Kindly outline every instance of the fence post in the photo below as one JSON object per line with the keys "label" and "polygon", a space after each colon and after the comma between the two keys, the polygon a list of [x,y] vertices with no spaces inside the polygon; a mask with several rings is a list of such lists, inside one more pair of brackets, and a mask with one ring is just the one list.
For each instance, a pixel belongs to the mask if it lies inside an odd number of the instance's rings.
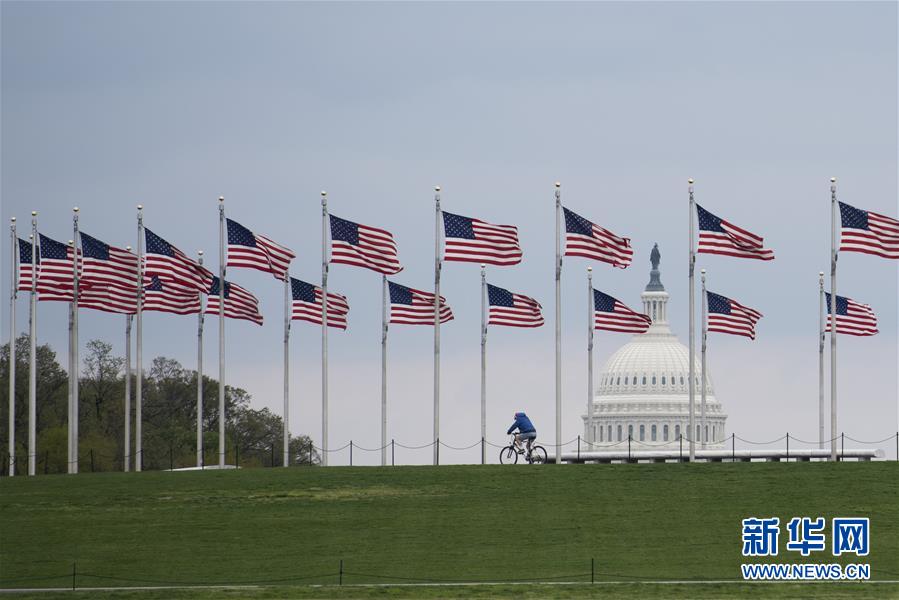
{"label": "fence post", "polygon": [[339,585],[342,585],[343,573],[343,559],[340,559],[339,574]]}
{"label": "fence post", "polygon": [[789,460],[789,438],[790,440],[789,432],[787,432],[786,437],[786,457],[787,463]]}
{"label": "fence post", "polygon": [[591,557],[591,584],[595,583],[595,577],[594,562],[595,558]]}
{"label": "fence post", "polygon": [[628,435],[628,462],[632,461],[631,460],[631,441],[632,435],[630,432]]}
{"label": "fence post", "polygon": [[77,562],[73,561],[72,578],[72,590],[75,591],[76,587],[76,563]]}
{"label": "fence post", "polygon": [[578,463],[580,460],[580,445],[581,437],[582,436],[578,435],[577,448],[577,457]]}
{"label": "fence post", "polygon": [[239,468],[239,444],[235,442],[235,466]]}
{"label": "fence post", "polygon": [[439,436],[436,440],[436,452],[435,456],[436,460],[435,459],[435,464],[439,466],[439,453],[440,445]]}
{"label": "fence post", "polygon": [[393,438],[391,441],[391,466],[395,466],[395,441]]}
{"label": "fence post", "polygon": [[310,467],[313,463],[313,444],[311,439],[310,438],[309,447],[309,454],[308,452],[309,460]]}
{"label": "fence post", "polygon": [[732,462],[735,462],[735,433],[732,433]]}
{"label": "fence post", "polygon": [[353,442],[354,441],[350,440],[349,451],[349,462],[350,466],[353,466]]}
{"label": "fence post", "polygon": [[95,472],[94,456],[94,452],[92,447],[90,450],[90,455],[91,473]]}
{"label": "fence post", "polygon": [[[486,464],[486,455],[485,442],[485,438],[481,437],[481,454],[482,458],[481,465]],[[899,444],[899,434],[897,434],[897,444]],[[897,451],[897,460],[899,460],[899,451]]]}
{"label": "fence post", "polygon": [[683,433],[679,434],[679,461],[682,462],[683,460]]}
{"label": "fence post", "polygon": [[841,450],[840,457],[838,457],[839,462],[840,461],[844,460],[845,448],[845,432],[841,433]]}
{"label": "fence post", "polygon": [[896,438],[896,448],[897,452],[896,454],[897,458],[897,462],[899,462],[899,431],[897,431]]}
{"label": "fence post", "polygon": [[275,449],[274,442],[271,447],[271,465],[269,466],[274,467],[275,465],[275,457],[274,459],[275,453]]}
{"label": "fence post", "polygon": [[173,463],[173,449],[171,445],[170,448],[170,471],[172,471],[174,470]]}

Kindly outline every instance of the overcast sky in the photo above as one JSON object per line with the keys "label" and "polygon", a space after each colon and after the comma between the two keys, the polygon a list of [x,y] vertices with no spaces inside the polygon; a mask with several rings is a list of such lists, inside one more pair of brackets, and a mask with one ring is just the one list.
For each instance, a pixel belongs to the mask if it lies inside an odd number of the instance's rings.
{"label": "overcast sky", "polygon": [[[113,245],[136,245],[135,205],[144,204],[146,225],[191,255],[202,248],[217,267],[217,197],[225,195],[227,216],[296,250],[292,276],[319,282],[321,255],[320,190],[327,189],[333,214],[394,232],[405,269],[394,281],[428,290],[433,284],[433,185],[442,185],[444,209],[518,227],[525,257],[520,266],[488,269],[488,281],[541,300],[549,324],[540,330],[490,329],[488,438],[500,442],[515,410],[527,410],[545,442],[554,442],[553,281],[553,181],[560,180],[564,205],[633,241],[635,263],[625,271],[595,263],[595,286],[636,308],[648,277],[650,248],[658,241],[673,330],[687,343],[687,177],[695,177],[697,203],[763,236],[778,258],[768,263],[700,255],[699,266],[709,270],[709,288],[764,312],[756,340],[711,334],[708,363],[731,430],[748,439],[817,436],[818,271],[829,271],[830,176],[837,176],[840,200],[887,215],[897,216],[897,7],[895,3],[352,3],[2,3],[2,217],[17,216],[26,237],[30,210],[39,211],[40,232],[62,241],[72,237],[71,207],[80,206],[82,230]],[[861,439],[883,439],[897,430],[897,262],[849,252],[841,257],[838,292],[874,307],[881,333],[873,338],[839,338],[840,429]],[[350,329],[330,335],[330,445],[378,446],[380,439],[380,277],[372,271],[334,264],[329,286],[350,298]],[[442,328],[442,441],[464,447],[479,439],[479,273],[475,264],[445,264],[442,289],[457,318]],[[260,271],[232,269],[228,277],[258,295],[266,321],[263,327],[236,320],[227,323],[227,381],[251,392],[254,406],[282,412],[282,286]],[[429,442],[432,428],[432,328],[393,326],[389,342],[389,436],[410,445]],[[585,259],[569,259],[563,273],[564,439],[579,435],[586,402]],[[292,395],[291,430],[320,440],[320,329],[296,321],[291,340]],[[145,316],[144,357],[164,355],[196,368],[196,318],[153,313]],[[82,310],[80,342],[102,337],[124,353],[124,317]],[[49,302],[39,305],[39,341],[53,345],[65,365],[66,307]],[[630,337],[597,332],[597,377],[606,358]],[[208,319],[205,354],[208,373],[217,377],[217,321]],[[9,243],[4,242],[2,267],[4,298],[9,298]],[[28,329],[25,294],[18,303],[18,331]],[[397,453],[400,460],[430,461],[429,451]],[[475,460],[474,451],[442,454],[444,460]],[[375,463],[378,454],[357,453],[354,461]]]}

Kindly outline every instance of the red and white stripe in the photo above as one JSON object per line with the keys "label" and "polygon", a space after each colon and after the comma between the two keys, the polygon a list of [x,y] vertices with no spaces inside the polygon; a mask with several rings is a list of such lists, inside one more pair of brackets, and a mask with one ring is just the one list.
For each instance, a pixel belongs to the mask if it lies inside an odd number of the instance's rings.
{"label": "red and white stripe", "polygon": [[633,251],[631,247],[629,238],[621,237],[591,222],[593,235],[589,237],[579,233],[567,232],[564,255],[582,257],[607,263],[620,268],[626,268],[632,263]]}
{"label": "red and white stripe", "polygon": [[544,325],[544,318],[541,311],[541,305],[534,299],[520,294],[512,293],[513,307],[490,305],[488,313],[488,325],[494,325],[533,328]]}
{"label": "red and white stripe", "polygon": [[79,290],[78,304],[80,308],[87,308],[122,314],[135,314],[137,309],[137,302],[136,291],[124,290],[115,286],[91,286],[91,287]]}
{"label": "red and white stripe", "polygon": [[[292,306],[291,319],[305,321],[320,325],[322,324],[322,293],[321,288],[315,287],[315,302],[306,302],[298,300],[292,300]],[[328,291],[328,326],[346,330],[348,323],[349,306],[346,296]]]}
{"label": "red and white stripe", "polygon": [[645,333],[649,328],[651,324],[651,320],[649,316],[634,311],[615,299],[614,312],[598,311],[594,311],[594,329],[600,330],[629,333]]}
{"label": "red and white stripe", "polygon": [[756,336],[755,325],[763,315],[759,312],[755,310],[744,306],[732,299],[729,299],[731,310],[731,314],[713,313],[709,312],[707,315],[707,330],[711,332],[716,332],[744,336],[754,340]]}
{"label": "red and white stripe", "polygon": [[775,256],[773,250],[763,248],[763,238],[721,219],[721,226],[725,233],[703,230],[699,230],[698,248],[696,252],[722,255],[740,258],[766,260],[773,260]]}
{"label": "red and white stripe", "polygon": [[[412,305],[390,303],[390,323],[417,325],[434,325],[435,317],[434,294],[409,288],[412,293]],[[447,304],[445,297],[441,296],[439,306],[440,324],[455,319],[451,309]]]}
{"label": "red and white stripe", "polygon": [[518,237],[518,227],[510,225],[495,225],[471,217],[472,230],[476,239],[445,237],[444,261],[450,261],[482,263],[499,266],[509,266],[519,264],[523,256]]}
{"label": "red and white stripe", "polygon": [[[227,294],[224,304],[224,316],[231,318],[251,321],[259,325],[263,324],[263,317],[259,311],[259,303],[255,296],[247,290],[229,281],[226,286]],[[206,315],[219,315],[219,308],[220,296],[209,294],[207,298]]]}
{"label": "red and white stripe", "polygon": [[841,236],[840,251],[852,251],[870,254],[890,259],[899,259],[899,220],[868,211],[868,230],[841,227]]}
{"label": "red and white stripe", "polygon": [[143,311],[152,311],[165,312],[180,315],[200,314],[201,309],[200,293],[196,292],[186,295],[176,294],[166,289],[162,291],[158,291],[145,289],[142,308]]}
{"label": "red and white stripe", "polygon": [[160,254],[144,254],[144,274],[148,277],[155,275],[165,284],[172,284],[201,292],[208,290],[212,282],[212,272],[186,256],[183,252],[172,246],[176,257],[170,257]]}
{"label": "red and white stripe", "polygon": [[[847,315],[836,314],[837,328],[837,333],[858,336],[872,336],[878,333],[876,316],[872,308],[868,305],[859,303],[847,298],[848,302]],[[828,312],[825,332],[831,332],[832,315]]]}
{"label": "red and white stripe", "polygon": [[297,255],[289,249],[274,242],[268,238],[254,233],[254,237],[257,247],[250,247],[239,244],[227,244],[227,266],[251,268],[270,273],[280,280],[284,280],[288,272],[291,260]]}
{"label": "red and white stripe", "polygon": [[108,261],[97,259],[87,256],[82,256],[81,273],[79,279],[80,285],[91,286],[97,285],[104,286],[113,286],[132,291],[132,295],[136,295],[138,271],[138,260],[135,254],[126,250],[108,246],[109,257]]}
{"label": "red and white stripe", "polygon": [[73,266],[74,248],[68,247],[66,259],[42,259],[39,266],[36,287],[38,292],[43,292],[48,300],[52,296],[67,292],[71,294],[74,288],[74,279]]}
{"label": "red and white stripe", "polygon": [[330,262],[357,266],[370,269],[383,274],[390,275],[399,273],[403,268],[398,259],[397,247],[392,234],[385,230],[358,224],[358,246],[341,240],[331,240],[331,258]]}

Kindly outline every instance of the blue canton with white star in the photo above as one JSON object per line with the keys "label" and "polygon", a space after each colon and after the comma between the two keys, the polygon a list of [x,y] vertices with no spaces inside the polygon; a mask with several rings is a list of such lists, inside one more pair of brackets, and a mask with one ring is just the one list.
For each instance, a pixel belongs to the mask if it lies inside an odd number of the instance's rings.
{"label": "blue canton with white star", "polygon": [[721,219],[703,208],[697,204],[696,205],[699,229],[705,231],[710,231],[726,233],[721,225]]}
{"label": "blue canton with white star", "polygon": [[450,213],[443,212],[445,235],[447,237],[467,239],[476,239],[473,229],[472,223],[472,219]]}
{"label": "blue canton with white star", "polygon": [[388,281],[390,301],[393,304],[398,304],[413,305],[413,295],[410,288]]}
{"label": "blue canton with white star", "polygon": [[249,247],[256,247],[255,237],[251,231],[238,223],[230,219],[226,219],[227,229],[228,244],[235,245],[239,245]]}
{"label": "blue canton with white star", "polygon": [[612,297],[604,293],[594,289],[593,291],[594,297],[594,311],[614,313],[615,311],[615,304],[616,300]]}
{"label": "blue canton with white star", "polygon": [[329,215],[330,219],[331,233],[332,240],[336,240],[346,242],[352,245],[359,245],[358,224],[340,218],[333,215]]}
{"label": "blue canton with white star", "polygon": [[175,253],[171,245],[162,238],[155,234],[150,230],[145,228],[146,252],[148,254],[156,254],[171,257],[175,257]]}
{"label": "blue canton with white star", "polygon": [[708,313],[725,314],[731,314],[731,306],[729,298],[707,291]]}
{"label": "blue canton with white star", "polygon": [[[849,301],[846,297],[837,296],[836,315],[848,315],[848,311]],[[829,315],[831,312],[831,294],[826,292],[825,292],[827,311]]]}
{"label": "blue canton with white star", "polygon": [[593,223],[566,208],[563,207],[566,230],[567,233],[573,233],[593,237]]}
{"label": "blue canton with white star", "polygon": [[45,260],[50,260],[54,259],[59,260],[63,260],[68,259],[67,247],[66,245],[51,239],[40,233],[41,254]]}
{"label": "blue canton with white star", "polygon": [[[219,295],[219,278],[213,275],[213,280],[209,290],[208,295],[217,296]],[[225,292],[224,296],[226,299],[229,298],[230,294],[231,283],[226,281],[225,284]]]}
{"label": "blue canton with white star", "polygon": [[488,284],[487,288],[488,294],[489,305],[493,306],[514,307],[514,301],[513,294],[508,290]]}
{"label": "blue canton with white star", "polygon": [[[30,264],[32,259],[32,251],[31,242],[19,238],[19,260],[21,264]],[[39,254],[35,263],[39,264]]]}
{"label": "blue canton with white star", "polygon": [[82,232],[81,237],[82,250],[84,258],[91,258],[106,261],[110,260],[109,255],[109,246],[103,242]]}
{"label": "blue canton with white star", "polygon": [[305,302],[315,302],[315,292],[316,286],[306,282],[291,277],[291,288],[293,300]]}
{"label": "blue canton with white star", "polygon": [[869,230],[868,221],[868,212],[863,210],[858,209],[847,204],[839,202],[841,221],[842,227],[856,229]]}

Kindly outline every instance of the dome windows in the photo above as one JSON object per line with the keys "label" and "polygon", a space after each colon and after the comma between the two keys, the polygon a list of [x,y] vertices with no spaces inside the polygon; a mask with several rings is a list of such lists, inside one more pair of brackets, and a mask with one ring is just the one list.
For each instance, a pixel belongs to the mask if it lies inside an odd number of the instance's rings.
{"label": "dome windows", "polygon": [[651,380],[652,384],[652,385],[656,385],[657,381],[657,379],[655,375],[653,375]]}
{"label": "dome windows", "polygon": [[651,427],[651,441],[654,441],[653,442],[657,440],[657,427],[654,423]]}
{"label": "dome windows", "polygon": [[663,386],[666,385],[666,377],[667,376],[663,375],[661,377],[661,383]]}
{"label": "dome windows", "polygon": [[641,424],[639,428],[639,438],[640,442],[645,441],[645,425]]}
{"label": "dome windows", "polygon": [[645,374],[644,374],[642,378],[642,384],[645,386],[647,383],[647,378]]}
{"label": "dome windows", "polygon": [[663,427],[663,441],[668,441],[669,437],[669,426],[670,425],[666,424]]}

